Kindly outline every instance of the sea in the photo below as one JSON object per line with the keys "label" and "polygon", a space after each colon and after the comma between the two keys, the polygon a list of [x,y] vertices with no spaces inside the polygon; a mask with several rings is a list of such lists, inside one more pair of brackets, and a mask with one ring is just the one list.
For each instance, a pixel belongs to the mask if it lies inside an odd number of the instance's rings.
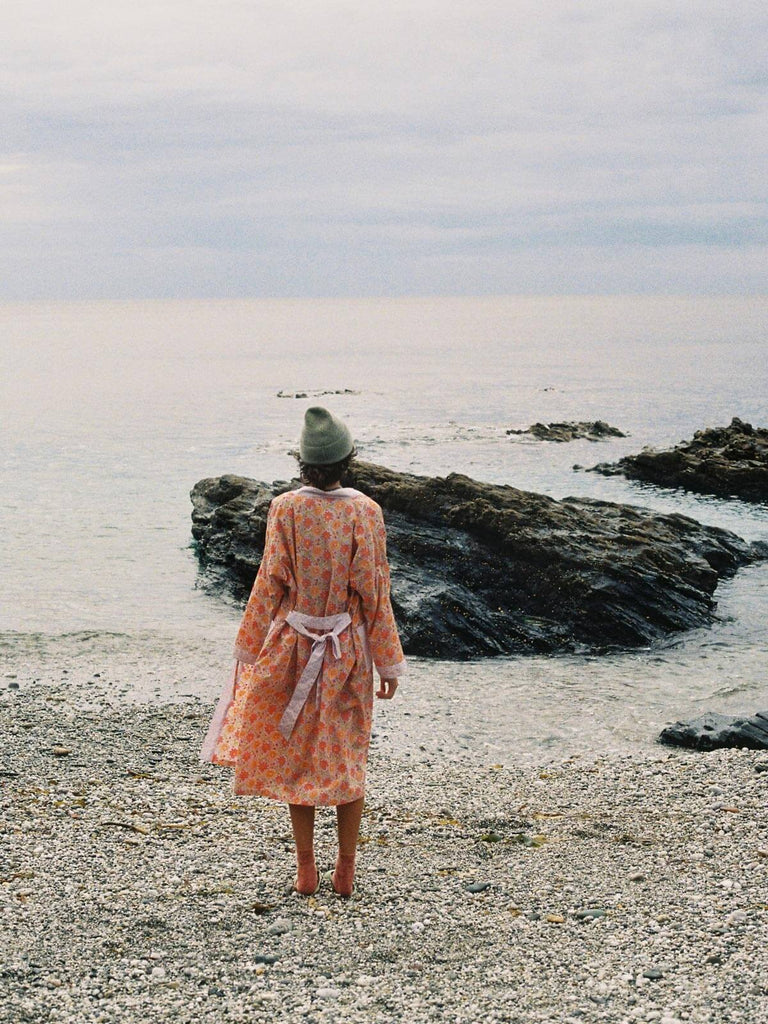
{"label": "sea", "polygon": [[[109,701],[211,701],[226,679],[241,608],[203,586],[191,540],[189,490],[201,478],[232,472],[268,481],[295,476],[293,456],[306,407],[323,404],[350,423],[361,458],[428,476],[456,472],[554,496],[583,495],[691,516],[751,539],[768,539],[768,506],[668,490],[577,470],[651,446],[668,446],[735,417],[768,426],[768,296],[497,296],[473,297],[87,302],[0,304],[0,689],[95,679]],[[654,751],[658,731],[668,722],[708,711],[749,712],[768,707],[768,562],[745,568],[719,587],[717,622],[639,650],[601,655],[521,656],[453,662],[414,658],[395,701],[377,703],[373,745],[413,759],[474,759],[487,764],[554,761],[574,757]],[[629,436],[606,441],[553,444],[506,432],[536,422],[604,419]]]}

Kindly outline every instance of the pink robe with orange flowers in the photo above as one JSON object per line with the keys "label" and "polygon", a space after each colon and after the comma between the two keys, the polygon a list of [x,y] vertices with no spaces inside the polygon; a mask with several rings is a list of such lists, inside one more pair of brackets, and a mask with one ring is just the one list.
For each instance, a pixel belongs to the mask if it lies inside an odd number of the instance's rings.
{"label": "pink robe with orange flowers", "polygon": [[233,787],[236,794],[256,794],[291,803],[307,805],[348,803],[363,796],[372,718],[373,664],[383,679],[404,674],[405,663],[390,600],[385,528],[380,507],[370,498],[349,487],[326,492],[309,486],[275,497],[270,507],[263,557],[237,637],[235,652],[237,663],[232,682],[222,695],[201,754],[204,760],[235,768]]}

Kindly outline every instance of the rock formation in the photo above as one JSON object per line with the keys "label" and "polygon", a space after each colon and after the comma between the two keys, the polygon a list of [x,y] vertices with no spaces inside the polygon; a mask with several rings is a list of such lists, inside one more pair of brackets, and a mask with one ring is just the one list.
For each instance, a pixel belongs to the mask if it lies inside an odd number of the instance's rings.
{"label": "rock formation", "polygon": [[612,437],[627,437],[623,432],[603,421],[593,421],[563,422],[546,424],[540,423],[533,424],[524,430],[518,429],[510,429],[505,432],[509,435],[531,435],[541,440],[557,442],[567,442],[579,439],[586,439],[592,441],[597,441]]}
{"label": "rock formation", "polygon": [[705,751],[728,747],[759,749],[768,749],[768,711],[763,711],[751,716],[730,716],[710,712],[688,722],[679,721],[661,731],[659,739],[662,743]]}
{"label": "rock formation", "polygon": [[[486,655],[607,649],[642,645],[680,630],[708,624],[716,613],[713,597],[719,578],[768,553],[767,545],[750,545],[728,531],[704,526],[682,515],[657,515],[642,509],[584,498],[557,499],[509,487],[479,482],[457,473],[444,478],[419,477],[358,461],[348,482],[374,498],[384,508],[393,578],[393,603],[407,653],[455,659]],[[269,504],[274,495],[297,486],[297,481],[268,484],[233,475],[199,481],[192,491],[192,531],[208,585],[225,586],[242,599],[247,594],[260,561]]]}
{"label": "rock formation", "polygon": [[760,502],[768,501],[768,429],[756,428],[735,417],[729,426],[702,430],[695,433],[692,440],[667,450],[645,449],[638,454],[625,457],[614,463],[599,464],[590,470],[607,475],[620,475],[668,487],[680,487],[688,490],[725,497],[739,497],[746,500]]}

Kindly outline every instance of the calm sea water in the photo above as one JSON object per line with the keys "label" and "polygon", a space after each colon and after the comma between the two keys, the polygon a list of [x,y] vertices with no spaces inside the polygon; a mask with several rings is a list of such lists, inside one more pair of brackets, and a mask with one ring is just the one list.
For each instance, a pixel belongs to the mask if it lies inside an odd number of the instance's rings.
{"label": "calm sea water", "polygon": [[[768,508],[677,493],[576,472],[571,467],[614,459],[647,444],[670,444],[735,416],[768,425],[768,297],[508,297],[383,300],[308,300],[0,305],[2,452],[0,456],[0,649],[9,673],[51,680],[65,667],[112,680],[118,696],[214,696],[226,671],[239,609],[196,588],[197,568],[190,546],[188,489],[201,477],[229,472],[270,480],[294,475],[291,457],[307,404],[325,403],[351,423],[362,458],[429,475],[456,471],[561,497],[573,493],[682,512],[750,538],[768,538]],[[768,706],[768,566],[757,565],[720,587],[720,622],[645,651],[599,658],[514,658],[463,664],[415,661],[402,699],[379,709],[378,740],[420,756],[465,754],[494,760],[563,755],[586,749],[632,749],[648,743],[666,720],[705,709],[734,710]],[[628,439],[554,446],[506,434],[506,429],[544,420],[603,418],[631,434]],[[278,398],[279,392],[309,392],[308,399]],[[314,393],[339,389],[355,393],[316,398]]]}

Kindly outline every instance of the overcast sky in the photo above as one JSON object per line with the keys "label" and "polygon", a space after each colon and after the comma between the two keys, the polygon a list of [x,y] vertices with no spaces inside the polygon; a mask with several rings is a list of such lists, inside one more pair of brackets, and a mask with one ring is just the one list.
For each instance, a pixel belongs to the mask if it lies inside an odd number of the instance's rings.
{"label": "overcast sky", "polygon": [[2,0],[0,7],[0,299],[613,292],[767,292],[768,259],[766,212],[768,133],[768,8],[763,0],[376,0]]}

